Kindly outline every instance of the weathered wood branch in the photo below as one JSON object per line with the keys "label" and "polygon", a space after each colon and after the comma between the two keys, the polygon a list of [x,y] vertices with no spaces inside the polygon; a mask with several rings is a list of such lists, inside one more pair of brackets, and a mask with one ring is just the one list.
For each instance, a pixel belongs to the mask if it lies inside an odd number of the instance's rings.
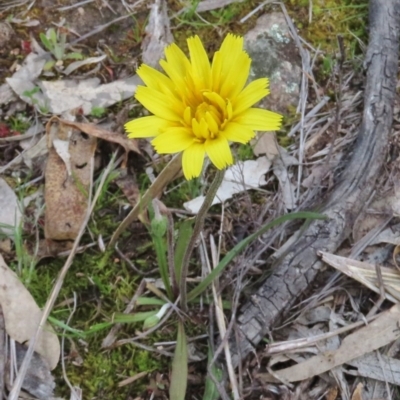
{"label": "weathered wood branch", "polygon": [[292,246],[290,251],[273,266],[273,273],[260,288],[242,308],[238,318],[238,327],[241,338],[238,344],[238,353],[235,359],[236,364],[250,352],[273,326],[279,321],[315,279],[322,264],[316,253],[320,250],[334,253],[350,233],[355,220],[373,191],[384,163],[393,119],[393,109],[397,79],[400,20],[400,0],[370,0],[369,8],[370,34],[369,44],[364,66],[367,70],[363,118],[350,162],[342,174],[341,181],[329,197],[321,211],[329,217],[326,221],[314,221]]}

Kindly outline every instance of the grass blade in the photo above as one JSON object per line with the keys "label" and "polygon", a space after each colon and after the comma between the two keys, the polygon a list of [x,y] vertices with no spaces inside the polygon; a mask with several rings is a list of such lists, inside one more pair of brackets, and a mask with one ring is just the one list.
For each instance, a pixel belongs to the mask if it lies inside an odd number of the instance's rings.
{"label": "grass blade", "polygon": [[187,385],[188,369],[188,351],[186,335],[184,329],[183,323],[179,320],[178,328],[177,341],[172,367],[171,381],[169,394],[171,400],[184,400],[186,392]]}
{"label": "grass blade", "polygon": [[[209,375],[207,375],[205,383],[205,390],[203,396],[203,400],[218,400],[220,397],[220,395],[216,385]],[[223,373],[222,369],[218,368],[215,362],[211,367],[210,364],[214,356],[213,352],[209,344],[208,357],[208,367],[209,371],[214,377],[218,382],[221,382],[223,378]]]}
{"label": "grass blade", "polygon": [[175,275],[177,280],[180,281],[181,278],[181,274],[183,258],[193,232],[193,228],[194,218],[184,220],[179,229],[179,233],[175,249],[175,253],[174,257],[175,263]]}
{"label": "grass blade", "polygon": [[297,219],[326,219],[326,216],[318,213],[304,211],[285,215],[277,218],[237,244],[231,251],[229,251],[212,272],[206,276],[204,280],[196,286],[193,290],[188,293],[188,301],[192,301],[202,293],[210,284],[215,278],[219,276],[230,262],[247,246],[265,232],[275,226],[290,220]]}

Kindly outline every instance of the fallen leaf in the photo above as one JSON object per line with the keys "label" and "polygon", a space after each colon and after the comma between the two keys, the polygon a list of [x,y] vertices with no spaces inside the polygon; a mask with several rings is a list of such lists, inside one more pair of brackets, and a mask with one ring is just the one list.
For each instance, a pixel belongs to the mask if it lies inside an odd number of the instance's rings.
{"label": "fallen leaf", "polygon": [[357,386],[353,393],[351,400],[363,400],[363,394],[362,396],[363,390],[364,385],[360,382],[357,385]]}
{"label": "fallen leaf", "polygon": [[19,226],[21,221],[22,215],[19,204],[18,199],[14,192],[4,179],[0,178],[0,232],[6,235],[11,238],[14,236],[16,230]]}
{"label": "fallen leaf", "polygon": [[357,218],[353,226],[352,235],[355,242],[357,242],[363,238],[366,234],[375,228],[383,224],[388,217],[391,213],[390,205],[390,201],[388,201],[388,197],[379,197],[374,199],[370,205],[369,205],[367,210],[363,211]]}
{"label": "fallen leaf", "polygon": [[129,139],[126,135],[115,132],[113,132],[100,128],[93,124],[86,123],[82,123],[60,119],[57,117],[53,117],[52,120],[58,121],[62,124],[74,128],[94,137],[107,141],[119,144],[124,148],[126,152],[132,151],[141,154],[137,144],[137,140]]}
{"label": "fallen leaf", "polygon": [[278,378],[285,382],[295,382],[305,380],[321,374],[382,347],[394,341],[400,337],[399,321],[400,319],[400,304],[396,304],[389,310],[382,313],[368,325],[358,330],[344,338],[339,348],[335,351],[326,351],[316,356],[314,356],[299,364],[280,370],[274,371],[274,376],[268,373],[260,373],[256,376],[262,380],[268,382],[279,382]]}
{"label": "fallen leaf", "polygon": [[253,146],[253,151],[256,156],[259,156],[265,154],[271,162],[275,157],[279,155],[279,146],[277,142],[276,137],[274,132],[266,132],[260,134],[253,142],[252,140]]}
{"label": "fallen leaf", "polygon": [[[17,276],[7,265],[0,254],[0,301],[3,311],[7,333],[11,338],[20,343],[29,342],[36,330],[41,319],[42,313],[32,296],[21,282]],[[60,356],[60,346],[58,338],[51,326],[47,324],[40,334],[35,346],[35,351],[41,355],[47,362],[51,370],[56,367]]]}
{"label": "fallen leaf", "polygon": [[122,191],[127,198],[129,202],[132,206],[136,205],[139,199],[140,195],[140,191],[138,186],[135,181],[133,176],[128,174],[126,169],[121,171],[121,172],[119,177],[114,181]]}
{"label": "fallen leaf", "polygon": [[[266,184],[265,175],[271,167],[271,163],[267,157],[261,157],[256,160],[249,160],[242,162],[238,162],[227,169],[223,180],[212,203],[212,205],[221,203],[231,198],[235,194],[251,189],[256,189],[261,186]],[[189,211],[195,214],[199,211],[204,201],[205,196],[200,196],[184,204],[184,208]]]}
{"label": "fallen leaf", "polygon": [[326,396],[326,400],[336,400],[338,395],[338,389],[337,387],[333,387],[329,389],[327,394]]}
{"label": "fallen leaf", "polygon": [[[46,205],[45,216],[45,238],[53,240],[75,240],[86,214],[88,203],[88,196],[91,179],[91,165],[96,145],[96,138],[85,135],[62,122],[56,123],[53,118],[47,125],[46,130],[49,152],[45,173],[45,201]],[[54,138],[62,140],[68,139],[71,172],[67,168],[65,163],[53,146]]]}
{"label": "fallen leaf", "polygon": [[[34,352],[30,362],[22,385],[22,389],[40,400],[54,400],[53,393],[55,386],[54,377],[51,375],[48,364],[37,352]],[[16,366],[19,370],[27,351],[27,347],[15,341]],[[8,387],[12,387],[10,380],[9,374],[6,374],[6,383]],[[26,397],[21,397],[21,399]]]}
{"label": "fallen leaf", "polygon": [[400,224],[396,224],[398,225],[395,225],[385,229],[370,242],[370,245],[382,243],[392,244],[396,246],[400,245]]}
{"label": "fallen leaf", "polygon": [[373,352],[348,362],[351,367],[347,372],[352,375],[378,380],[399,386],[400,386],[400,360],[381,354],[378,356],[376,352]]}
{"label": "fallen leaf", "polygon": [[[324,252],[320,252],[323,261],[345,274],[351,278],[356,280],[371,290],[379,294],[380,292],[378,280],[376,274],[376,266],[367,263],[344,257],[339,256]],[[380,266],[386,299],[394,303],[400,302],[400,273],[394,269]]]}
{"label": "fallen leaf", "polygon": [[80,81],[72,80],[42,81],[36,83],[41,88],[45,101],[46,106],[51,113],[56,114],[60,114],[78,108],[82,108],[84,115],[91,114],[93,108],[98,107],[106,108],[114,104],[132,97],[136,90],[137,85],[141,82],[136,74],[135,76],[115,81],[105,84],[100,84],[99,78],[92,78]]}

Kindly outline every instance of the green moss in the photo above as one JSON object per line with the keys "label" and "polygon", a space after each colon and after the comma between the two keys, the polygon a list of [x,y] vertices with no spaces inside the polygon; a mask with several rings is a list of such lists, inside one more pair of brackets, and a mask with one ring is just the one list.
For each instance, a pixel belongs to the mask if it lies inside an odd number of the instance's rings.
{"label": "green moss", "polygon": [[290,0],[291,7],[288,7],[290,13],[296,24],[300,29],[300,35],[315,47],[319,46],[321,51],[332,56],[338,52],[337,34],[343,37],[344,44],[348,58],[353,58],[356,53],[360,51],[356,37],[364,41],[366,38],[366,25],[368,6],[367,0],[313,0],[312,5],[312,19],[309,23],[309,1]]}
{"label": "green moss", "polygon": [[254,159],[254,155],[253,148],[250,144],[245,144],[247,145],[240,145],[237,150],[237,160],[244,161],[251,159]]}

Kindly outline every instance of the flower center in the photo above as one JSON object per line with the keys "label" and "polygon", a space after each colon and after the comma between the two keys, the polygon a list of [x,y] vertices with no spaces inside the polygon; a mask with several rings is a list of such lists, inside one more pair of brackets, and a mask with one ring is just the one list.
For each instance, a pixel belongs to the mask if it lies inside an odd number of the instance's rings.
{"label": "flower center", "polygon": [[187,106],[184,113],[184,122],[186,126],[191,127],[193,133],[197,141],[202,142],[208,140],[217,138],[220,131],[223,130],[226,124],[232,117],[232,106],[229,99],[223,99],[217,92],[206,91],[201,94],[202,101],[192,107]]}

